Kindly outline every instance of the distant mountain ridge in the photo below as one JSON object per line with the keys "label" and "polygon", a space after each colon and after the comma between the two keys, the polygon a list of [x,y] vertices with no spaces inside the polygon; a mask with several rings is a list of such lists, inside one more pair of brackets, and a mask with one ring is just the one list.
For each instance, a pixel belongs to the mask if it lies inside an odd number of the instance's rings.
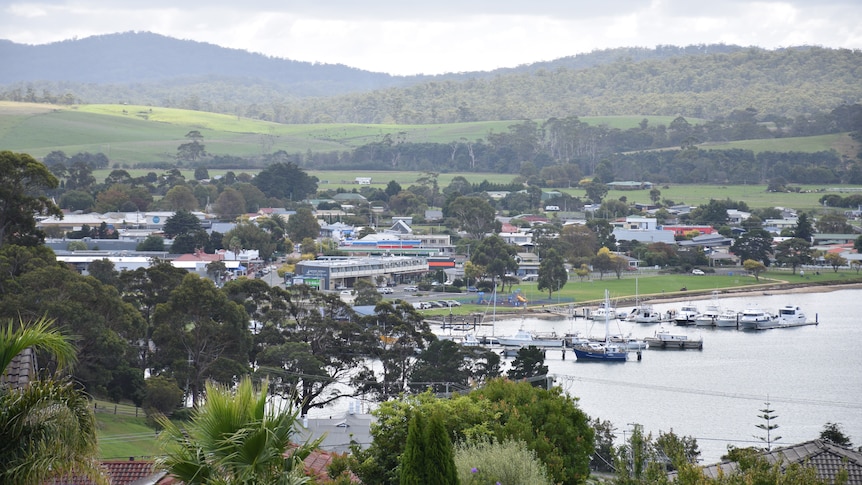
{"label": "distant mountain ridge", "polygon": [[[0,59],[4,59],[4,67],[0,72],[0,85],[26,82],[89,83],[104,85],[163,83],[180,80],[193,81],[206,77],[256,80],[292,89],[297,96],[325,96],[407,85],[429,80],[460,80],[559,68],[584,69],[625,59],[629,60],[664,59],[673,57],[735,52],[744,48],[731,45],[659,46],[654,49],[642,48],[624,48],[600,50],[553,60],[483,72],[477,71],[436,75],[397,76],[367,71],[339,64],[312,63],[273,57],[196,41],[178,39],[148,32],[124,32],[63,41],[40,45],[26,45],[0,39]],[[325,83],[323,87],[308,88],[314,83]]]}
{"label": "distant mountain ridge", "polygon": [[68,104],[121,103],[208,111],[282,123],[348,123],[429,124],[477,121],[627,115],[721,118],[746,109],[766,120],[787,124],[780,119],[828,112],[839,106],[862,102],[862,51],[803,46],[771,50],[722,44],[605,49],[553,60],[483,72],[468,72],[439,75],[398,76],[370,72],[342,65],[299,62],[145,32],[128,32],[33,46],[0,41],[0,58],[5,62],[0,74],[0,100]]}
{"label": "distant mountain ridge", "polygon": [[65,41],[42,45],[17,44],[7,40],[0,40],[0,59],[4,59],[4,67],[0,73],[0,84],[36,81],[107,84],[154,83],[180,79],[193,79],[205,76],[240,79],[258,79],[295,87],[317,82],[338,83],[342,85],[329,85],[333,91],[325,94],[373,89],[395,85],[400,82],[388,74],[371,72],[336,64],[319,64],[276,58],[201,42],[177,39],[147,32],[125,32]]}

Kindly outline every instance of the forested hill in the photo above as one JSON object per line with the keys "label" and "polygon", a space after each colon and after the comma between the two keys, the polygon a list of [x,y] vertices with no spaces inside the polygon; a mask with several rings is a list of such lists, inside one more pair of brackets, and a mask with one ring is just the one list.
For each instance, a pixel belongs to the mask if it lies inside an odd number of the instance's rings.
{"label": "forested hill", "polygon": [[837,107],[862,102],[862,51],[815,48],[784,49],[772,51],[751,48],[735,52],[637,61],[627,58],[585,69],[551,68],[528,72],[516,72],[487,79],[472,79],[465,81],[432,81],[405,88],[380,90],[372,92],[298,103],[297,112],[307,115],[324,112],[334,121],[352,121],[408,123],[429,123],[486,120],[564,118],[568,116],[655,115],[717,119],[727,117],[737,110],[752,110],[761,116],[794,118],[832,110]]}
{"label": "forested hill", "polygon": [[270,57],[241,50],[225,48],[211,44],[187,40],[181,40],[147,32],[127,32],[119,34],[103,35],[42,45],[24,45],[0,39],[0,59],[4,59],[4,66],[0,74],[0,85],[21,82],[42,82],[61,83],[74,89],[77,83],[137,87],[150,84],[181,85],[210,81],[214,84],[226,79],[239,86],[258,83],[277,86],[283,93],[298,96],[318,96],[372,89],[401,84],[405,81],[383,73],[374,73],[342,65],[310,63]]}
{"label": "forested hill", "polygon": [[0,99],[55,103],[125,103],[211,111],[285,123],[347,122],[352,123],[440,123],[487,120],[538,119],[601,115],[676,115],[713,119],[729,116],[733,111],[751,109],[763,116],[794,117],[830,111],[838,106],[862,102],[862,51],[801,47],[772,50],[722,45],[612,49],[488,72],[402,77],[364,71],[341,65],[315,64],[275,58],[198,42],[174,39],[155,34],[129,32],[35,46],[0,41],[0,56],[5,66],[0,72]]}

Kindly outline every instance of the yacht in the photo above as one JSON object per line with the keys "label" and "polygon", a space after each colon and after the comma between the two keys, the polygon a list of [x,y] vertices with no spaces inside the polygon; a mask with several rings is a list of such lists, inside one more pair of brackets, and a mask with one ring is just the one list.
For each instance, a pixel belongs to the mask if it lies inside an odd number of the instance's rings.
{"label": "yacht", "polygon": [[675,324],[682,326],[686,325],[690,325],[694,323],[697,316],[700,313],[698,307],[690,303],[689,304],[683,305],[677,313],[674,319]]}
{"label": "yacht", "polygon": [[501,336],[497,337],[498,343],[504,346],[510,346],[525,347],[529,346],[544,347],[563,347],[563,338],[537,338],[533,333],[523,329],[519,329],[514,335],[508,336]]}
{"label": "yacht", "polygon": [[727,309],[722,311],[715,320],[715,327],[737,327],[738,323],[739,313],[734,310]]}
{"label": "yacht", "polygon": [[778,322],[779,326],[788,326],[803,325],[807,323],[807,318],[803,311],[797,306],[788,305],[779,309],[778,318]]}
{"label": "yacht", "polygon": [[739,315],[739,329],[756,330],[772,328],[778,326],[778,322],[777,317],[759,308],[747,308]]}

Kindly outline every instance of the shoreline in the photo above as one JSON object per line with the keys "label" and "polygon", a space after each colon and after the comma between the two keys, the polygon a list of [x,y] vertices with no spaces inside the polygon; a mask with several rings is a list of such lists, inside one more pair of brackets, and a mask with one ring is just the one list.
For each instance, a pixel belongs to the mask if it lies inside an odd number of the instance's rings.
{"label": "shoreline", "polygon": [[[846,289],[862,289],[862,282],[852,282],[842,283],[833,281],[826,283],[797,283],[777,282],[765,283],[761,285],[741,287],[731,287],[708,291],[677,292],[641,295],[639,298],[641,302],[659,302],[666,303],[683,302],[710,297],[714,291],[719,295],[732,295],[761,294],[765,295],[780,294],[809,293],[823,293]],[[541,307],[528,307],[524,310],[519,312],[497,312],[497,315],[512,316],[529,316],[535,318],[554,316],[559,316],[560,312],[554,312],[553,308],[570,307],[567,305],[545,305]],[[599,301],[591,301],[573,305],[577,309],[597,307]],[[635,297],[616,298],[617,304],[622,303],[621,307],[635,302]]]}

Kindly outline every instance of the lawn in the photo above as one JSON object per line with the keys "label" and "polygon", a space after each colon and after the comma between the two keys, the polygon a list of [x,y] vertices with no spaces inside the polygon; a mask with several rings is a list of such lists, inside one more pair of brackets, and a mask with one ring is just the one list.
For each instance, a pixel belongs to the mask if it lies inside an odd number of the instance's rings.
{"label": "lawn", "polygon": [[[611,298],[625,305],[634,305],[636,297],[643,301],[674,296],[707,297],[714,291],[766,288],[778,284],[842,284],[851,282],[862,283],[862,276],[851,270],[841,270],[836,273],[829,268],[815,275],[813,270],[808,270],[805,277],[783,270],[772,270],[760,275],[759,280],[739,269],[729,271],[733,274],[708,274],[701,276],[689,274],[659,274],[653,271],[642,271],[638,275],[626,274],[618,280],[614,274],[606,274],[604,279],[570,280],[561,291],[553,293],[549,300],[547,291],[539,292],[535,282],[522,282],[514,286],[528,301],[526,310],[522,307],[515,307],[508,303],[511,292],[499,293],[496,309],[498,313],[534,311],[553,306],[569,307],[594,306],[603,300],[605,288],[609,291]],[[465,316],[478,312],[484,313],[493,311],[491,304],[474,305],[477,298],[475,293],[449,294],[446,298],[461,301],[462,306],[453,308],[452,315]],[[421,311],[429,318],[438,318],[449,316],[449,308]]]}
{"label": "lawn", "polygon": [[146,419],[143,415],[136,417],[132,415],[116,414],[105,412],[96,412],[97,432],[101,459],[127,459],[131,457],[141,458],[157,456],[161,454],[160,450],[156,442],[155,430],[146,424]]}

